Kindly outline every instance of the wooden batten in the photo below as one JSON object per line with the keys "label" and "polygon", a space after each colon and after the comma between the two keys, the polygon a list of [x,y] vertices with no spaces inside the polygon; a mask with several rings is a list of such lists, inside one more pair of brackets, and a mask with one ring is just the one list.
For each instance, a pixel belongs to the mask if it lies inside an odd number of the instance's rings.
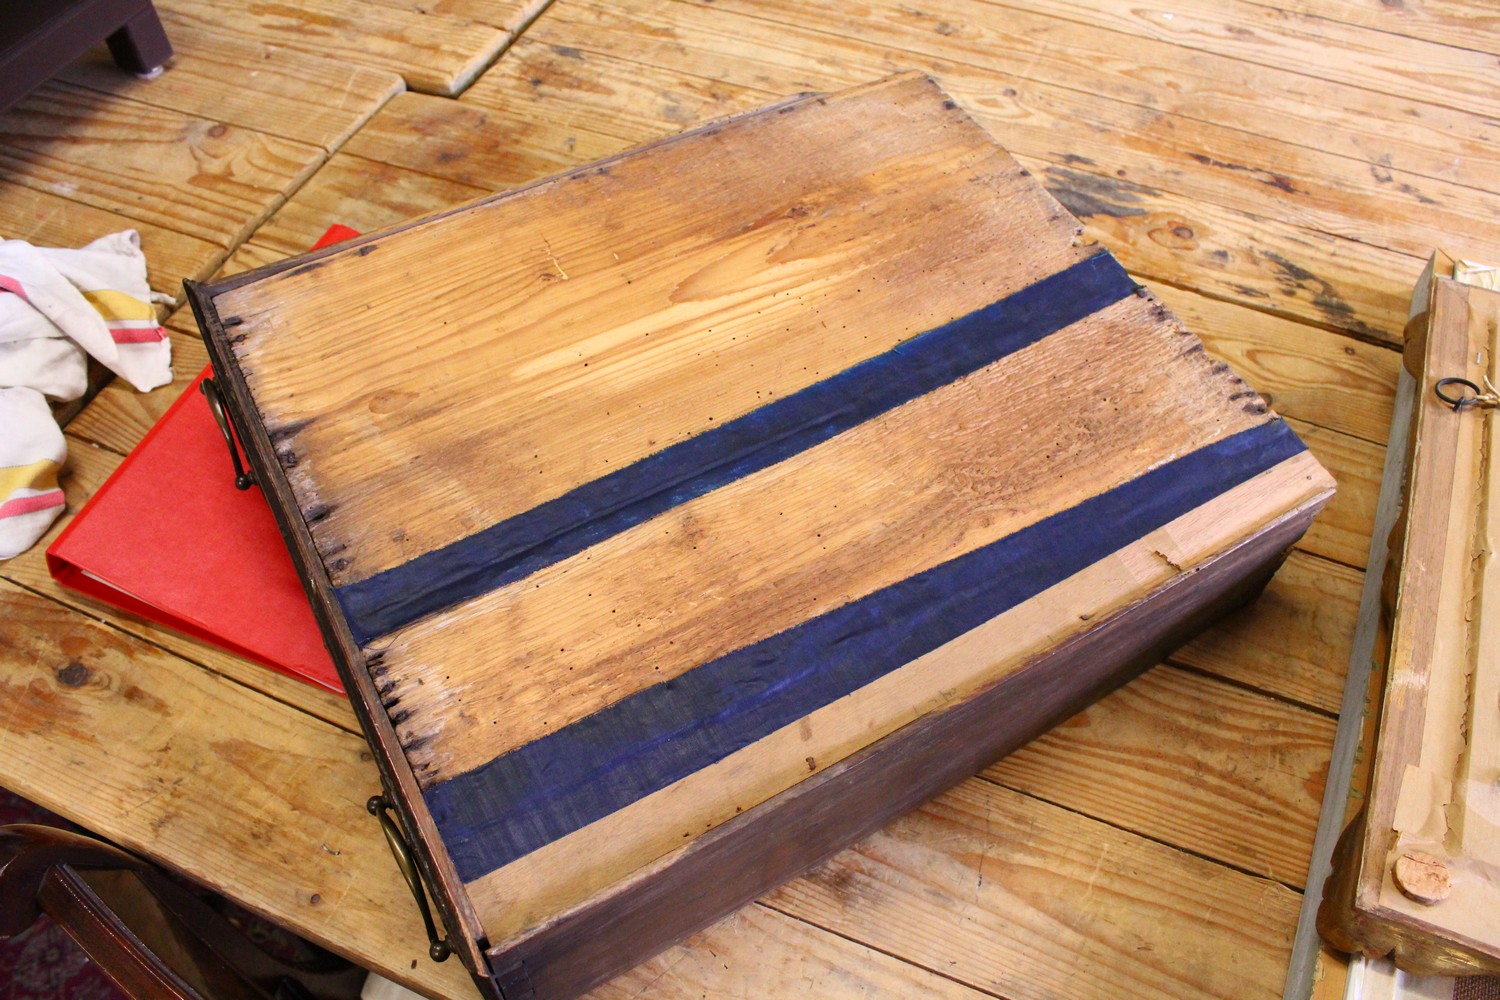
{"label": "wooden batten", "polygon": [[1260,587],[1333,492],[1333,482],[1285,422],[1100,248],[1082,241],[1077,221],[929,79],[911,73],[837,94],[798,97],[431,217],[190,291],[220,383],[259,484],[272,503],[453,944],[488,997],[568,999],[753,898],[1019,745],[1135,674]]}
{"label": "wooden batten", "polygon": [[[1404,511],[1392,540],[1393,561],[1386,579],[1385,680],[1368,805],[1341,839],[1318,927],[1336,948],[1392,958],[1405,971],[1449,975],[1500,972],[1500,938],[1493,915],[1500,909],[1500,792],[1500,630],[1500,572],[1492,555],[1500,536],[1500,507],[1495,500],[1500,461],[1495,445],[1500,416],[1492,401],[1455,407],[1437,396],[1440,379],[1463,378],[1486,391],[1500,344],[1500,292],[1461,280],[1463,265],[1439,253],[1418,289],[1405,363],[1417,380],[1418,398],[1410,442],[1391,442],[1411,452]],[[1458,399],[1476,392],[1452,383],[1443,390]]]}

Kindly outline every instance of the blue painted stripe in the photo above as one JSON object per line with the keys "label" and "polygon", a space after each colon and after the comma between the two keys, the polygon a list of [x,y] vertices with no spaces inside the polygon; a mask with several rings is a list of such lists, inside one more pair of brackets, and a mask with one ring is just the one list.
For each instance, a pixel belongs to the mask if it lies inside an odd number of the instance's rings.
{"label": "blue painted stripe", "polygon": [[1102,252],[992,304],[911,339],[886,352],[702,434],[689,438],[463,539],[335,591],[356,640],[363,643],[430,614],[514,582],[686,502],[785,459],[1021,349],[1133,293],[1136,286],[1113,258]]}
{"label": "blue painted stripe", "polygon": [[1233,435],[978,549],[628,697],[569,726],[428,789],[424,796],[463,881],[476,879],[710,765],[937,648],[1306,448],[1279,419]]}

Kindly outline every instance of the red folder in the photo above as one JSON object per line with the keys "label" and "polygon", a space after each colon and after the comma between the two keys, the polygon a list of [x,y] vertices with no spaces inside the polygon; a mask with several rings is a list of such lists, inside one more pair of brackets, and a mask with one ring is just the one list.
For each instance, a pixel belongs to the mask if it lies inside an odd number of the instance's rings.
{"label": "red folder", "polygon": [[[226,443],[196,385],[211,372],[205,368],[47,549],[48,570],[61,584],[334,692],[343,690],[273,515],[258,489],[236,491]],[[331,227],[314,249],[358,234],[347,227]]]}

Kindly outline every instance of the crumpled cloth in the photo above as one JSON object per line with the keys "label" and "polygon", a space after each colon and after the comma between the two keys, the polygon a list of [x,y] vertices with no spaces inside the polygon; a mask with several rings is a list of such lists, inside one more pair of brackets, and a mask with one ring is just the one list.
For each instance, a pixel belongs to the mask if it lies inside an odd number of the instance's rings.
{"label": "crumpled cloth", "polygon": [[51,413],[47,398],[64,401],[80,397],[87,385],[87,356],[91,356],[139,390],[146,391],[172,381],[170,343],[152,304],[165,298],[151,292],[137,232],[128,230],[105,236],[79,249],[38,248],[22,240],[0,240],[0,560],[28,550],[62,511],[65,502],[56,477],[66,457],[66,442]]}

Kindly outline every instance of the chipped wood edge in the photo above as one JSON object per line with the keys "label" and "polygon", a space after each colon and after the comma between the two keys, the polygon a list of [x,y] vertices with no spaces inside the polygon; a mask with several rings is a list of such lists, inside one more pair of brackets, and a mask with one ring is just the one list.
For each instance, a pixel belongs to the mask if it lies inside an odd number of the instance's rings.
{"label": "chipped wood edge", "polygon": [[444,847],[380,699],[359,650],[338,607],[329,579],[304,520],[291,514],[299,508],[277,460],[273,446],[256,409],[214,303],[212,287],[185,280],[185,292],[204,337],[221,393],[260,490],[265,494],[305,588],[324,639],[351,700],[350,704],[373,750],[384,787],[419,868],[422,878],[448,932],[448,943],[468,968],[481,994],[502,999],[489,975],[480,923],[462,890],[458,875]]}

